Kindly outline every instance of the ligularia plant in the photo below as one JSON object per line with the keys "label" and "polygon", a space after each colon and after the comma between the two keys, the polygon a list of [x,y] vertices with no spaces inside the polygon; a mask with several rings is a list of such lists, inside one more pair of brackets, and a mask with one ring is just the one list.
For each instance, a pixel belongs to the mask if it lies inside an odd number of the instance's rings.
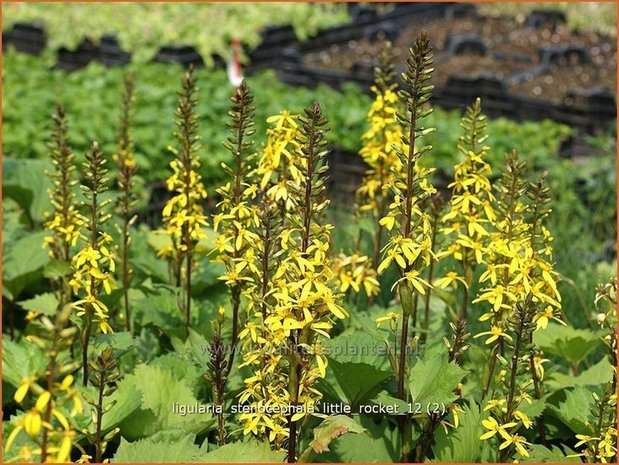
{"label": "ligularia plant", "polygon": [[[403,75],[405,86],[399,94],[405,108],[405,112],[396,116],[402,128],[401,145],[397,147],[397,154],[402,166],[402,172],[396,172],[393,180],[389,187],[393,193],[393,201],[389,206],[389,212],[379,221],[389,232],[389,241],[383,249],[383,258],[377,273],[382,273],[393,263],[397,265],[399,278],[394,287],[398,292],[402,309],[402,320],[399,357],[397,369],[397,391],[399,399],[406,400],[405,383],[406,375],[406,349],[408,342],[410,320],[417,321],[417,296],[425,294],[429,283],[422,278],[422,272],[433,259],[431,249],[431,229],[429,215],[421,209],[422,203],[436,191],[429,182],[427,177],[431,172],[419,166],[418,162],[420,157],[432,148],[428,146],[418,147],[419,137],[431,132],[432,128],[424,128],[420,122],[433,111],[427,105],[431,95],[432,87],[429,83],[432,75],[432,50],[428,39],[423,33],[411,48],[406,71]],[[411,450],[409,418],[403,429],[403,457],[407,457]]]}
{"label": "ligularia plant", "polygon": [[191,280],[194,263],[194,255],[198,242],[206,236],[202,228],[208,225],[206,216],[201,202],[208,196],[199,173],[200,163],[197,153],[200,147],[197,133],[198,119],[195,110],[197,103],[197,85],[191,66],[182,79],[182,90],[178,95],[178,106],[175,112],[175,123],[177,130],[174,135],[178,143],[178,148],[169,147],[171,151],[177,158],[170,163],[173,172],[166,182],[167,189],[173,194],[164,207],[162,214],[166,232],[172,244],[160,250],[159,256],[168,258],[171,262],[176,283],[181,290],[179,297],[179,304],[185,325],[185,333],[189,334],[191,318]]}
{"label": "ligularia plant", "polygon": [[[286,189],[295,208],[284,216],[285,222],[277,226],[278,199],[269,199],[268,189],[263,195],[266,201],[259,214],[261,232],[256,243],[256,251],[261,260],[253,279],[256,285],[251,294],[253,315],[239,335],[254,351],[248,351],[244,358],[244,365],[251,366],[255,374],[245,380],[246,389],[241,396],[240,401],[251,400],[255,410],[240,417],[245,426],[244,432],[267,437],[269,441],[282,448],[286,442],[289,461],[296,461],[299,424],[312,414],[321,394],[315,387],[317,380],[325,376],[327,361],[322,352],[320,339],[327,336],[334,319],[345,318],[348,314],[339,304],[340,297],[335,288],[335,283],[328,259],[331,226],[323,223],[322,217],[328,202],[324,197],[326,142],[324,138],[327,122],[319,105],[315,102],[299,119],[299,130],[295,136],[298,179],[287,182]],[[277,237],[271,234],[281,228]],[[287,116],[280,119],[283,125]]]}
{"label": "ligularia plant", "polygon": [[[53,209],[52,214],[46,214],[47,220],[44,226],[50,233],[45,239],[45,243],[49,248],[49,256],[66,264],[70,264],[72,257],[71,247],[75,247],[80,236],[80,232],[85,222],[79,214],[73,190],[77,183],[75,172],[75,157],[69,145],[67,134],[67,125],[64,107],[58,105],[52,119],[53,127],[51,145],[51,157],[56,170],[49,175],[53,183],[53,188],[50,192],[50,199]],[[58,278],[56,283],[59,308],[70,302],[72,297],[68,276],[64,275]]]}
{"label": "ligularia plant", "polygon": [[279,205],[283,213],[294,209],[294,204],[289,193],[288,181],[298,181],[301,173],[296,165],[296,155],[300,148],[298,140],[299,124],[299,116],[284,110],[278,114],[267,118],[267,123],[272,124],[267,130],[267,141],[259,160],[256,172],[259,178],[259,185],[261,189],[266,190],[266,196]]}
{"label": "ligularia plant", "polygon": [[393,197],[389,188],[401,174],[403,165],[398,154],[398,148],[401,144],[402,130],[397,118],[398,105],[397,86],[394,82],[394,70],[391,45],[388,41],[379,58],[379,65],[375,69],[375,82],[370,90],[376,95],[367,116],[369,128],[362,136],[363,146],[359,153],[363,160],[368,166],[362,182],[356,193],[358,213],[361,216],[369,214],[375,227],[375,231],[373,239],[373,268],[377,269],[379,265],[380,253],[383,243],[384,226],[379,221],[386,215],[388,206]]}
{"label": "ligularia plant", "polygon": [[[19,447],[19,460],[25,462],[69,462],[71,453],[77,434],[72,419],[84,411],[79,392],[74,386],[74,377],[71,373],[78,369],[78,364],[67,360],[65,356],[58,356],[61,352],[65,353],[71,346],[76,332],[76,326],[67,327],[73,308],[69,304],[61,308],[53,321],[46,316],[40,316],[35,322],[37,335],[29,335],[27,339],[48,354],[48,363],[38,371],[33,372],[29,377],[22,380],[14,395],[14,400],[25,410],[13,420],[15,427],[8,436],[4,451],[9,452],[15,442],[21,443]],[[24,432],[31,441],[17,441]]]}
{"label": "ligularia plant", "polygon": [[460,266],[460,271],[451,270],[442,278],[436,281],[435,285],[443,287],[461,284],[463,288],[463,295],[459,317],[466,320],[469,296],[468,291],[472,283],[476,265],[483,263],[483,256],[489,234],[488,229],[496,217],[492,204],[494,199],[489,178],[491,171],[490,166],[484,159],[489,149],[485,144],[488,136],[484,133],[487,125],[485,117],[481,113],[481,102],[478,98],[473,105],[467,109],[461,123],[465,133],[460,138],[458,150],[463,156],[463,161],[456,165],[454,180],[449,186],[452,190],[447,212],[442,219],[443,226],[442,231],[447,237],[446,249],[437,255],[438,258],[453,257]]}
{"label": "ligularia plant", "polygon": [[[222,164],[223,170],[233,180],[216,190],[222,200],[217,205],[219,212],[214,216],[213,223],[215,231],[219,233],[216,240],[217,261],[224,264],[226,273],[220,277],[230,289],[230,299],[232,311],[232,335],[229,356],[221,373],[212,375],[217,379],[218,398],[222,397],[226,380],[233,365],[239,333],[239,324],[242,295],[247,295],[252,281],[251,274],[258,271],[254,263],[255,251],[253,244],[256,238],[253,228],[258,224],[255,206],[251,204],[257,194],[257,186],[250,183],[251,161],[252,155],[247,153],[253,145],[253,141],[246,139],[254,134],[252,95],[244,80],[236,90],[232,98],[231,120],[228,124],[231,134],[223,145],[231,152],[234,162],[232,167]],[[219,442],[223,444],[224,432],[220,430],[224,425],[220,422]]]}
{"label": "ligularia plant", "polygon": [[120,229],[121,242],[120,253],[121,266],[120,267],[123,295],[124,314],[126,329],[131,332],[131,326],[129,304],[129,294],[132,271],[130,267],[129,260],[131,242],[130,227],[137,220],[137,216],[132,213],[137,203],[136,194],[136,178],[137,166],[135,160],[133,138],[131,132],[131,124],[133,105],[135,98],[135,83],[133,75],[128,75],[125,80],[118,138],[118,152],[112,156],[118,167],[117,184],[121,194],[117,201],[117,209],[122,218]]}
{"label": "ligularia plant", "polygon": [[114,285],[113,274],[115,270],[115,256],[111,249],[113,243],[112,238],[102,227],[112,217],[106,210],[112,200],[102,200],[100,196],[106,192],[109,180],[107,176],[106,161],[103,154],[99,148],[98,143],[94,142],[90,151],[86,153],[86,160],[84,164],[85,184],[81,186],[85,196],[88,216],[83,216],[82,220],[85,225],[84,232],[80,237],[82,244],[81,248],[73,258],[72,263],[74,273],[70,283],[74,294],[82,297],[72,305],[78,310],[77,315],[83,317],[81,333],[82,364],[83,372],[82,385],[87,386],[89,366],[88,351],[94,322],[101,333],[108,333],[113,331],[108,322],[110,314],[108,307],[101,299],[102,292],[110,294]]}

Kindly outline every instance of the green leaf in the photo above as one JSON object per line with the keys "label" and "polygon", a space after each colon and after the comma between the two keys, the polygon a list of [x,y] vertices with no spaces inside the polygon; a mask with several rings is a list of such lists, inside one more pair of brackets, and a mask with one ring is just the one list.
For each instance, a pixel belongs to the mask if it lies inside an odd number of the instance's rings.
{"label": "green leaf", "polygon": [[319,426],[314,429],[314,439],[309,443],[309,447],[316,453],[321,453],[329,450],[329,444],[336,438],[350,432],[359,434],[360,433],[366,432],[366,429],[356,422],[354,419],[344,415],[336,415],[325,418]]}
{"label": "green leaf", "polygon": [[370,399],[377,390],[381,388],[383,382],[391,376],[391,372],[378,370],[374,366],[364,363],[345,362],[341,363],[329,357],[329,361],[326,378],[319,383],[323,386],[333,395],[341,401],[353,406]]}
{"label": "green leaf", "polygon": [[453,363],[448,362],[446,353],[440,353],[426,360],[421,359],[413,366],[409,375],[408,386],[412,402],[424,404],[423,411],[425,411],[428,405],[433,403],[442,404],[446,406],[454,401],[457,397],[454,391],[466,374],[466,371]]}
{"label": "green leaf", "polygon": [[546,401],[551,394],[547,394],[538,399],[532,399],[531,403],[525,402],[521,402],[518,408],[518,410],[525,414],[532,419],[539,417],[544,411],[546,406]]}
{"label": "green leaf", "polygon": [[355,331],[335,337],[324,342],[324,351],[330,359],[334,359],[340,362],[365,363],[372,366],[381,371],[391,371],[386,348],[384,344],[376,340],[368,339],[366,335],[363,331]]}
{"label": "green leaf", "polygon": [[547,353],[556,355],[561,357],[572,364],[578,364],[596,347],[601,343],[601,332],[587,329],[579,329],[568,326],[557,325],[552,326],[545,330],[536,331],[534,334],[534,343]]}
{"label": "green leaf", "polygon": [[607,359],[602,359],[597,364],[593,365],[581,373],[577,376],[558,372],[554,372],[549,374],[545,382],[549,388],[558,389],[575,386],[583,386],[602,385],[611,381],[612,377],[612,366]]}
{"label": "green leaf", "polygon": [[286,453],[273,451],[268,443],[259,442],[255,440],[248,440],[243,442],[238,442],[227,444],[211,452],[207,453],[201,457],[201,461],[205,463],[269,463],[283,462]]}
{"label": "green leaf", "polygon": [[528,447],[530,456],[521,458],[521,462],[526,463],[582,463],[579,457],[566,457],[569,455],[575,455],[576,453],[565,445],[561,445],[567,450],[567,454],[563,452],[560,447],[552,445],[548,448],[540,444],[532,444]]}
{"label": "green leaf", "polygon": [[71,274],[73,270],[70,264],[64,261],[56,259],[52,259],[48,264],[46,264],[43,270],[43,276],[48,279],[57,279]]}
{"label": "green leaf", "polygon": [[119,447],[111,461],[118,463],[183,463],[187,462],[192,463],[202,461],[199,456],[203,453],[194,442],[196,435],[188,434],[180,439],[174,438],[163,439],[161,436],[154,438],[148,438],[132,442],[121,439]]}
{"label": "green leaf", "polygon": [[181,415],[173,411],[173,404],[177,404],[192,407],[198,405],[197,399],[185,380],[176,379],[171,371],[155,366],[142,364],[137,366],[134,373],[125,376],[125,381],[133,384],[134,388],[140,392],[142,399],[142,405],[136,412],[124,421],[121,426],[125,437],[129,439],[136,439],[149,436],[158,431],[169,429],[179,429],[196,434],[205,431],[215,423],[210,413]]}
{"label": "green leaf", "polygon": [[381,391],[375,398],[370,401],[376,405],[382,405],[395,406],[397,413],[394,414],[406,414],[409,410],[409,404],[401,399],[390,396],[386,391]]}
{"label": "green leaf", "polygon": [[18,304],[25,310],[40,313],[49,316],[55,315],[58,309],[58,300],[53,293],[42,293],[30,299],[18,302]]}
{"label": "green leaf", "polygon": [[17,297],[36,277],[35,273],[43,268],[50,260],[47,250],[43,248],[43,240],[48,234],[45,230],[40,232],[28,234],[14,242],[11,247],[6,249],[3,258],[3,284],[8,287],[12,294]]}
{"label": "green leaf", "polygon": [[482,454],[482,450],[488,447],[488,442],[478,440],[485,430],[480,422],[488,416],[485,413],[480,411],[479,407],[473,402],[470,406],[466,405],[462,406],[464,411],[459,414],[460,423],[458,428],[450,429],[448,433],[442,428],[437,429],[435,436],[435,443],[432,450],[434,451],[435,457],[433,461],[443,463],[473,463],[478,462]]}
{"label": "green leaf", "polygon": [[111,346],[115,352],[120,353],[125,352],[134,346],[136,342],[131,332],[124,331],[122,332],[116,332],[108,334],[100,334],[95,337],[93,346],[95,352],[100,352],[108,346]]}
{"label": "green leaf", "polygon": [[563,391],[565,399],[559,402],[558,406],[549,406],[549,411],[557,418],[572,430],[576,434],[592,434],[592,429],[588,423],[591,410],[594,405],[594,401],[591,390],[583,387],[579,386],[574,388]]}
{"label": "green leaf", "polygon": [[33,220],[39,222],[44,219],[44,212],[50,209],[50,204],[48,190],[52,188],[52,184],[45,172],[53,169],[53,165],[47,161],[30,159],[23,159],[17,160],[8,158],[3,160],[3,180],[2,185],[3,195],[7,198],[12,198],[22,207]]}
{"label": "green leaf", "polygon": [[[199,381],[204,379],[203,376],[204,371],[198,369],[194,363],[182,355],[172,352],[166,354],[153,359],[150,363],[151,366],[155,366],[168,371],[178,380],[184,380],[188,386],[195,389]],[[207,361],[207,355],[203,355],[203,359]]]}
{"label": "green leaf", "polygon": [[312,461],[323,463],[327,462],[350,463],[362,462],[367,463],[384,463],[397,462],[401,458],[400,443],[401,436],[396,428],[392,428],[389,421],[384,417],[378,425],[371,416],[359,415],[354,417],[367,432],[360,434],[346,434],[335,439],[330,446],[331,451],[327,451],[317,455],[312,455]]}
{"label": "green leaf", "polygon": [[140,406],[142,401],[142,397],[140,392],[133,383],[132,379],[126,377],[117,383],[117,389],[104,404],[108,406],[111,402],[115,405],[103,416],[102,430],[108,431],[117,426],[124,420],[135,412]]}
{"label": "green leaf", "polygon": [[3,335],[2,342],[2,379],[17,388],[23,379],[35,374],[40,374],[46,369],[47,359],[42,350],[35,345],[24,339],[17,341],[11,341],[8,336]]}

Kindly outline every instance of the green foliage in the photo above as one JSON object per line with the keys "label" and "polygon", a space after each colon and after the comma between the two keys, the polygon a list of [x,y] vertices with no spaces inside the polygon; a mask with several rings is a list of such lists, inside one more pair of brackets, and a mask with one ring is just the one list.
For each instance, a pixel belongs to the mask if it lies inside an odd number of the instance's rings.
{"label": "green foliage", "polygon": [[601,343],[600,339],[601,335],[599,332],[585,329],[577,329],[569,326],[554,325],[549,331],[537,331],[534,336],[535,343],[547,353],[559,356],[571,364],[577,364],[583,360],[587,355]]}
{"label": "green foliage", "polygon": [[438,430],[435,439],[435,444],[434,448],[435,454],[434,461],[441,463],[474,463],[480,461],[484,449],[487,449],[488,444],[483,441],[480,445],[479,438],[483,433],[484,429],[480,422],[488,416],[481,412],[477,405],[473,404],[470,406],[464,405],[459,427],[452,432],[447,433],[444,429]]}
{"label": "green foliage", "polygon": [[573,431],[583,434],[589,434],[593,431],[588,421],[590,411],[594,404],[592,393],[589,389],[580,386],[575,388],[564,390],[563,393],[564,399],[559,401],[557,405],[550,408],[550,413],[558,419],[565,425]]}
{"label": "green foliage", "polygon": [[32,311],[43,314],[49,316],[55,315],[58,305],[58,300],[56,296],[52,293],[48,293],[40,294],[33,298],[18,302],[21,308],[27,311]]}
{"label": "green foliage", "polygon": [[3,182],[2,187],[3,196],[14,200],[19,204],[28,215],[30,220],[40,222],[44,219],[44,212],[49,210],[50,206],[48,191],[52,185],[45,173],[52,169],[52,164],[45,160],[41,160],[23,159],[19,160],[11,159],[3,159]]}
{"label": "green foliage", "polygon": [[448,362],[446,354],[440,353],[426,359],[420,359],[413,366],[409,375],[408,382],[408,386],[412,402],[423,404],[422,410],[425,412],[429,404],[441,404],[448,405],[454,401],[457,397],[454,392],[457,386],[462,380],[467,372],[454,363]]}
{"label": "green foliage", "polygon": [[325,418],[321,424],[314,429],[314,439],[310,442],[308,447],[318,454],[330,450],[329,445],[334,439],[347,433],[353,433],[360,434],[367,431],[363,427],[353,419],[344,415],[336,415]]}
{"label": "green foliage", "polygon": [[172,371],[155,366],[142,364],[136,367],[132,374],[125,376],[124,381],[138,390],[141,396],[141,407],[122,422],[121,427],[124,432],[124,437],[128,439],[137,439],[151,436],[159,431],[179,429],[187,432],[200,433],[213,425],[212,414],[196,414],[183,416],[173,412],[172,407],[174,403],[190,406],[195,406],[198,402],[192,390],[185,380],[176,378]]}
{"label": "green foliage", "polygon": [[[21,292],[31,284],[39,279],[42,275],[43,268],[50,260],[48,253],[42,246],[44,238],[47,234],[44,230],[38,232],[26,235],[12,242],[9,247],[3,247],[3,264],[2,268],[3,272],[3,293],[9,292],[13,299],[18,298]],[[7,244],[3,242],[3,246]]]}
{"label": "green foliage", "polygon": [[208,453],[201,457],[201,461],[207,463],[219,463],[223,462],[236,463],[269,463],[282,462],[284,458],[284,453],[273,451],[268,444],[259,442],[254,440],[246,440],[246,441],[227,444],[213,451]]}
{"label": "green foliage", "polygon": [[[173,125],[172,116],[176,101],[176,85],[183,71],[179,66],[158,64],[133,65],[125,69],[109,69],[93,64],[84,69],[70,74],[60,71],[51,71],[38,59],[21,54],[8,52],[4,55],[3,112],[3,150],[5,158],[38,158],[47,160],[49,155],[46,143],[49,132],[49,117],[57,100],[65,105],[70,124],[69,129],[69,140],[75,151],[77,160],[81,161],[92,140],[97,140],[108,157],[116,150],[117,108],[125,74],[132,71],[136,80],[136,96],[134,126],[135,154],[140,176],[148,183],[158,182],[167,176],[170,156],[166,148],[173,140],[171,136]],[[325,114],[337,130],[329,133],[326,138],[344,149],[357,150],[365,122],[365,113],[370,100],[355,86],[349,85],[341,93],[321,85],[315,90],[289,87],[278,83],[272,72],[262,72],[247,79],[255,95],[256,115],[256,141],[259,146],[265,142],[266,118],[284,109],[300,109],[307,106],[316,99],[328,103],[324,109]],[[224,175],[219,165],[223,161],[231,165],[231,154],[221,145],[227,134],[226,119],[231,88],[224,71],[210,71],[202,69],[196,71],[199,93],[200,134],[204,148],[199,153],[202,165],[201,172],[208,189],[220,183]]]}
{"label": "green foliage", "polygon": [[120,445],[112,460],[112,463],[187,463],[200,462],[204,454],[194,442],[196,435],[189,434],[181,436],[166,434],[151,437],[133,442],[129,442],[124,439],[121,439]]}
{"label": "green foliage", "polygon": [[17,342],[10,340],[7,336],[3,335],[2,342],[2,368],[3,370],[2,379],[17,388],[22,381],[27,378],[33,373],[42,371],[44,369],[46,362],[45,354],[36,346],[23,339]]}
{"label": "green foliage", "polygon": [[523,463],[582,463],[579,458],[574,456],[575,452],[568,447],[564,445],[565,454],[560,447],[552,445],[548,448],[540,444],[534,444],[530,446],[530,456],[522,460]]}
{"label": "green foliage", "polygon": [[230,53],[230,40],[234,38],[248,45],[249,49],[255,49],[261,42],[260,32],[265,25],[292,25],[298,38],[305,39],[323,29],[343,23],[348,17],[344,5],[318,5],[299,3],[261,3],[257,4],[181,3],[160,4],[140,3],[123,3],[116,5],[101,3],[93,5],[85,4],[62,4],[31,3],[27,4],[6,4],[2,12],[3,30],[9,29],[17,21],[33,21],[43,24],[48,32],[50,49],[55,50],[61,47],[75,49],[85,36],[98,43],[102,35],[109,33],[117,33],[121,46],[126,50],[132,52],[134,61],[143,62],[150,61],[161,45],[184,44],[194,45],[206,60],[210,60],[213,52],[228,57]]}
{"label": "green foliage", "polygon": [[330,446],[331,451],[324,452],[313,456],[312,462],[327,462],[350,463],[360,462],[369,463],[383,463],[397,461],[400,453],[400,438],[398,432],[389,426],[389,421],[384,417],[377,422],[369,416],[361,415],[357,417],[360,425],[368,431],[360,434],[346,434],[335,439]]}

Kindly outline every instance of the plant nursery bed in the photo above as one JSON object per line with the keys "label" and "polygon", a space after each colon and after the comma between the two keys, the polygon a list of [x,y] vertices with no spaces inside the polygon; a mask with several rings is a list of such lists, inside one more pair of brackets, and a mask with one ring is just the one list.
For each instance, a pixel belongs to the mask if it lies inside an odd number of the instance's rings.
{"label": "plant nursery bed", "polygon": [[607,68],[600,68],[590,64],[579,64],[572,66],[551,65],[547,72],[531,77],[516,85],[510,87],[510,91],[517,95],[537,97],[560,105],[567,97],[569,92],[589,89],[593,86],[602,88],[610,91],[616,87],[616,62],[612,71]]}
{"label": "plant nursery bed", "polygon": [[614,38],[598,33],[584,30],[573,31],[568,28],[563,15],[535,11],[523,22],[508,16],[478,16],[472,7],[456,14],[448,9],[427,19],[423,15],[411,16],[402,28],[394,27],[394,22],[384,21],[375,23],[360,37],[334,43],[322,48],[300,47],[296,56],[289,50],[287,60],[280,65],[279,78],[291,84],[314,86],[320,82],[339,88],[344,82],[355,82],[369,89],[372,82],[376,59],[386,40],[390,40],[397,72],[404,71],[407,50],[421,30],[426,31],[435,49],[435,71],[432,82],[436,87],[435,103],[450,108],[462,108],[477,96],[484,98],[487,111],[493,115],[527,119],[552,118],[582,128],[592,128],[594,119],[602,118],[598,123],[610,123],[615,119],[616,45]]}

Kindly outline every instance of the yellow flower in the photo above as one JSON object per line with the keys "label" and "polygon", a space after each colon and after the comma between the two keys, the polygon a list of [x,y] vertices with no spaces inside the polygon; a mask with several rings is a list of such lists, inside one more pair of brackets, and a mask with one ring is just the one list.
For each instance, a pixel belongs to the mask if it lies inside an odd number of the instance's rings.
{"label": "yellow flower", "polygon": [[482,420],[482,424],[488,431],[480,436],[479,440],[485,440],[490,438],[499,433],[503,438],[507,440],[512,437],[507,433],[506,429],[511,428],[517,425],[517,423],[510,422],[502,425],[499,424],[496,419],[491,416],[488,419]]}
{"label": "yellow flower", "polygon": [[397,321],[397,320],[402,317],[398,314],[394,312],[389,312],[388,314],[382,317],[380,317],[375,320],[378,328],[379,327],[380,327],[383,323],[388,321],[393,322]]}
{"label": "yellow flower", "polygon": [[474,336],[474,338],[481,337],[487,335],[491,336],[485,341],[485,344],[490,344],[497,340],[501,337],[507,339],[511,341],[512,337],[505,333],[504,329],[498,326],[493,325],[490,331],[482,332]]}
{"label": "yellow flower", "polygon": [[434,281],[434,285],[444,289],[454,283],[461,282],[465,287],[469,287],[468,286],[465,280],[454,271],[451,271],[446,274],[446,276],[438,279]]}
{"label": "yellow flower", "polygon": [[529,457],[529,453],[523,444],[529,444],[524,437],[517,435],[512,435],[514,436],[509,435],[509,437],[506,437],[504,442],[499,446],[499,449],[502,450],[510,446],[510,445],[514,445],[517,451],[520,455],[525,457]]}
{"label": "yellow flower", "polygon": [[517,410],[514,413],[514,418],[520,420],[524,426],[528,429],[532,426],[532,422],[528,416],[524,413]]}
{"label": "yellow flower", "polygon": [[35,384],[36,380],[35,376],[30,376],[22,380],[14,395],[14,400],[18,403],[22,403],[26,395],[31,387]]}
{"label": "yellow flower", "polygon": [[486,408],[485,406],[484,411],[492,410],[493,409],[497,408],[501,410],[503,410],[503,406],[506,402],[506,399],[492,399],[487,402]]}
{"label": "yellow flower", "polygon": [[542,329],[546,329],[547,325],[550,320],[554,320],[565,326],[567,324],[562,320],[554,315],[554,309],[549,305],[545,307],[544,312],[534,315],[533,320],[536,324],[536,331]]}

